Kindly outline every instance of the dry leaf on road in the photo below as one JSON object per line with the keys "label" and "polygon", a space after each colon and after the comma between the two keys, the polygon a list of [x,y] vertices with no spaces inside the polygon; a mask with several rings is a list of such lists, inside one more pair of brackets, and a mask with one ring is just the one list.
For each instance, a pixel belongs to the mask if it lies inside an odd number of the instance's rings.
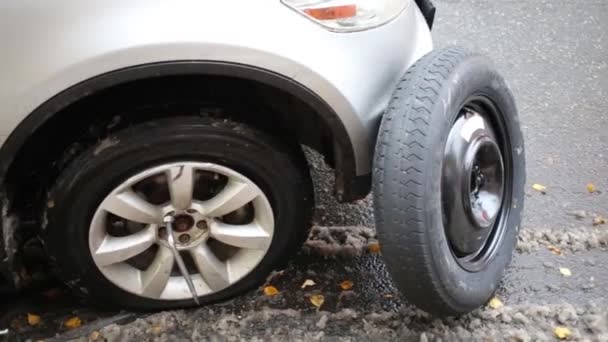
{"label": "dry leaf on road", "polygon": [[570,337],[571,333],[570,329],[566,327],[560,326],[556,327],[555,326],[554,332],[555,336],[560,339],[563,340],[564,340]]}
{"label": "dry leaf on road", "polygon": [[279,292],[277,288],[273,286],[267,286],[265,287],[264,287],[263,291],[266,296],[273,296],[278,294]]}
{"label": "dry leaf on road", "polygon": [[564,268],[560,267],[559,269],[561,274],[564,276],[568,277],[572,275],[571,271],[567,268]]}
{"label": "dry leaf on road", "polygon": [[74,329],[80,327],[82,323],[81,319],[77,316],[75,316],[70,318],[64,322],[64,326],[69,329]]}
{"label": "dry leaf on road", "polygon": [[600,215],[599,215],[595,217],[593,221],[593,225],[596,226],[606,224],[606,219]]}
{"label": "dry leaf on road", "polygon": [[30,326],[35,326],[39,324],[41,319],[41,317],[40,316],[35,314],[27,313],[27,321]]}
{"label": "dry leaf on road", "polygon": [[325,300],[324,296],[320,294],[318,294],[310,297],[310,301],[315,307],[320,308],[323,304]]}
{"label": "dry leaf on road", "polygon": [[369,243],[368,248],[369,252],[373,254],[379,254],[380,252],[380,247],[379,243],[375,242],[370,244]]}
{"label": "dry leaf on road", "polygon": [[533,189],[542,193],[542,194],[546,194],[546,187],[544,185],[538,184],[533,184],[532,187]]}
{"label": "dry leaf on road", "polygon": [[499,309],[503,307],[504,305],[500,299],[496,297],[494,297],[488,302],[488,306],[493,309]]}
{"label": "dry leaf on road", "polygon": [[352,289],[352,288],[354,284],[351,280],[345,280],[339,284],[340,288],[343,290],[348,290]]}
{"label": "dry leaf on road", "polygon": [[303,289],[307,287],[316,285],[316,283],[311,279],[306,279],[301,286],[302,290]]}
{"label": "dry leaf on road", "polygon": [[588,192],[591,193],[593,193],[597,191],[597,190],[594,184],[590,183],[588,183],[586,187]]}
{"label": "dry leaf on road", "polygon": [[547,248],[550,251],[554,254],[560,256],[558,255],[562,255],[562,253],[561,249],[553,245],[548,245]]}

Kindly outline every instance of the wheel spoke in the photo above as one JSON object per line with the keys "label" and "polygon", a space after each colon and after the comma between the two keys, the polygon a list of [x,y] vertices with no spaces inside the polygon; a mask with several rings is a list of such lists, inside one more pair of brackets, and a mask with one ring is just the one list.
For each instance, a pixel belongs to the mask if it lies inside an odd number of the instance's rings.
{"label": "wheel spoke", "polygon": [[263,258],[266,253],[264,250],[248,249],[241,249],[227,260],[229,273],[231,278],[235,279],[239,279],[252,271]]}
{"label": "wheel spoke", "polygon": [[263,228],[258,225],[255,221],[249,224],[243,225],[233,225],[227,224],[217,221],[216,221],[211,224],[210,231],[210,235],[217,240],[231,246],[256,249],[265,249],[270,245],[271,237]]}
{"label": "wheel spoke", "polygon": [[151,246],[156,240],[156,233],[152,227],[149,227],[137,233],[123,237],[114,237],[107,234],[97,249],[92,253],[97,265],[104,266],[124,261],[143,252]]}
{"label": "wheel spoke", "polygon": [[157,298],[160,297],[168,282],[170,277],[174,262],[174,257],[172,251],[168,248],[162,245],[159,245],[158,253],[155,258],[146,271],[141,274],[142,284],[142,294],[148,296]]}
{"label": "wheel spoke", "polygon": [[167,173],[168,185],[172,203],[175,208],[179,210],[185,210],[189,208],[192,202],[195,170],[191,165],[181,165],[170,168]]}
{"label": "wheel spoke", "polygon": [[193,260],[202,277],[207,284],[213,291],[217,291],[227,287],[230,283],[228,274],[226,264],[218,259],[212,251],[206,244],[203,244],[190,251]]}
{"label": "wheel spoke", "polygon": [[110,195],[102,202],[101,207],[108,212],[129,220],[142,223],[156,223],[160,221],[162,214],[160,208],[146,201],[134,192],[130,190],[127,191]]}
{"label": "wheel spoke", "polygon": [[260,195],[259,190],[254,186],[247,183],[233,180],[230,180],[222,190],[214,197],[209,200],[202,203],[206,215],[213,217],[217,217],[225,215],[235,210],[240,208]]}

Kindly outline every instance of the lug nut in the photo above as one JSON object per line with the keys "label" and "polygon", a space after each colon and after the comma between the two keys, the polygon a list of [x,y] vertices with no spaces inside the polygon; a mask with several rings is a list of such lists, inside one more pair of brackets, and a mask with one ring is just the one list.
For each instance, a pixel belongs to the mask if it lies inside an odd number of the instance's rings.
{"label": "lug nut", "polygon": [[178,237],[180,238],[178,238],[181,243],[186,243],[190,241],[190,235],[186,234],[183,234]]}
{"label": "lug nut", "polygon": [[205,220],[201,220],[196,223],[197,228],[201,229],[202,230],[206,230],[208,227],[208,225],[206,221]]}

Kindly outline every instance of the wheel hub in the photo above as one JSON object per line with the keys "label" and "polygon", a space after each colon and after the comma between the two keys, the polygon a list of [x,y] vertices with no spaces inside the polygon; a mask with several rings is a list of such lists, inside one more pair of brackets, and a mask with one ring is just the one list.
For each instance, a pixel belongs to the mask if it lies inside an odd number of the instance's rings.
{"label": "wheel hub", "polygon": [[442,173],[442,194],[445,228],[448,239],[457,256],[464,256],[473,254],[482,249],[491,233],[495,222],[500,213],[503,200],[504,176],[504,167],[501,151],[495,134],[490,124],[480,114],[467,110],[455,122],[449,134],[444,153],[444,163]]}
{"label": "wheel hub", "polygon": [[[195,209],[191,208],[179,214],[176,214],[172,207],[168,207],[169,212],[164,217],[172,217],[172,228],[175,244],[178,249],[183,250],[204,242],[209,239],[209,222],[213,222],[213,217],[209,217],[204,215]],[[159,237],[167,241],[166,230],[166,226],[159,227]],[[163,235],[161,236],[160,231]]]}

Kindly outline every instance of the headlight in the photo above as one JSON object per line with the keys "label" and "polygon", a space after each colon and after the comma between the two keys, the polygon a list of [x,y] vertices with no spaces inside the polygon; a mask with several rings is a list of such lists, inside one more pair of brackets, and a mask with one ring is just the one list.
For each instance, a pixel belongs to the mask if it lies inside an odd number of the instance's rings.
{"label": "headlight", "polygon": [[400,14],[411,0],[281,0],[281,2],[308,18],[330,30],[340,32],[348,32],[365,30],[382,25],[390,21]]}

